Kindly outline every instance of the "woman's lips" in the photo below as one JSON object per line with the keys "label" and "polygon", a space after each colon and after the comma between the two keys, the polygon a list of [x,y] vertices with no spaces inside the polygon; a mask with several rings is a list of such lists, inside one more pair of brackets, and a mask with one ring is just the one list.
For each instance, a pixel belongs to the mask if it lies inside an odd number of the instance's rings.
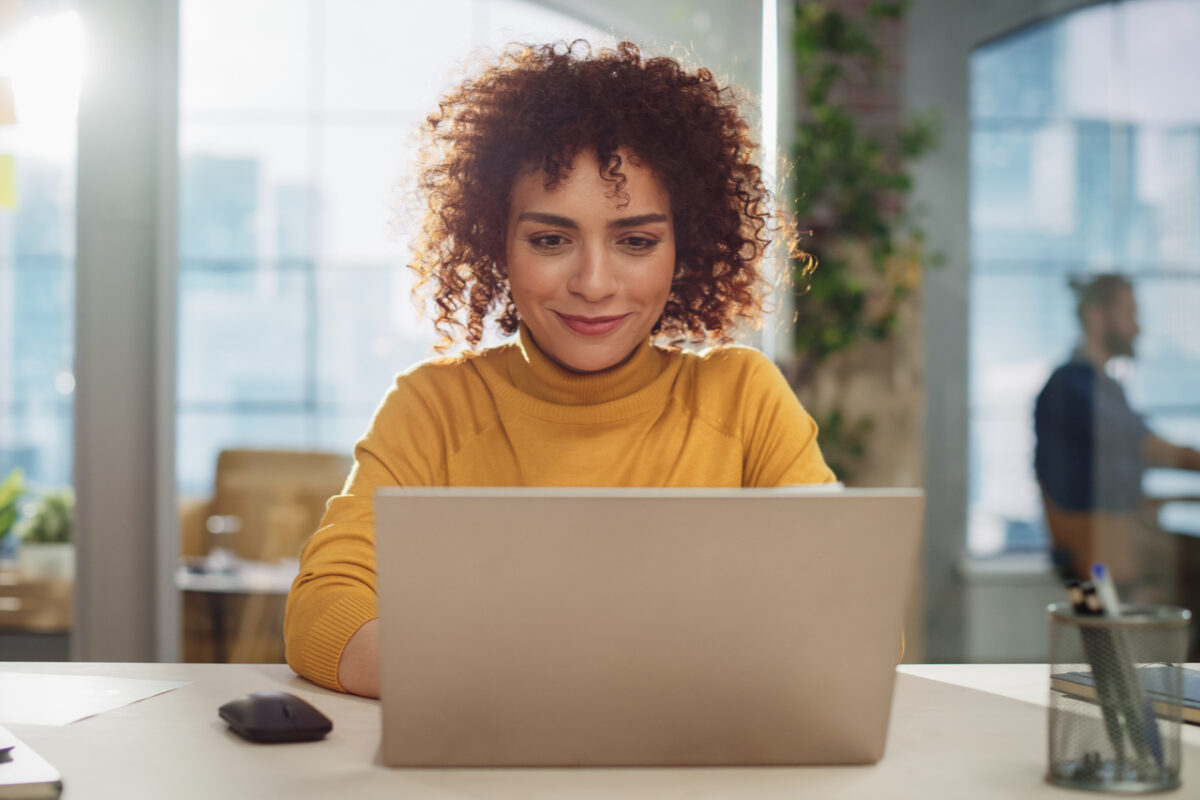
{"label": "woman's lips", "polygon": [[615,316],[589,317],[562,314],[555,312],[567,327],[578,334],[586,336],[598,336],[606,334],[616,329],[627,319],[628,314]]}

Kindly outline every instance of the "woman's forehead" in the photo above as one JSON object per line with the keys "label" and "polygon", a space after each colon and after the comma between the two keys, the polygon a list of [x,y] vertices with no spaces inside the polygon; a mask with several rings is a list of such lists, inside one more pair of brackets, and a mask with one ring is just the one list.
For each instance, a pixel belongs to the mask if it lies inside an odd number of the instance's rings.
{"label": "woman's forehead", "polygon": [[514,181],[530,176],[539,176],[549,189],[580,168],[590,169],[615,181],[630,167],[651,169],[661,181],[661,173],[633,148],[623,145],[611,150],[602,151],[596,147],[584,145],[565,153],[550,153],[523,159],[514,176]]}
{"label": "woman's forehead", "polygon": [[559,175],[550,174],[543,165],[528,166],[517,174],[510,193],[512,210],[530,203],[598,202],[603,198],[605,204],[624,209],[631,205],[659,207],[665,212],[670,208],[669,194],[659,177],[628,151],[619,149],[615,154],[620,162],[611,161],[601,164],[594,152],[582,151],[575,154]]}

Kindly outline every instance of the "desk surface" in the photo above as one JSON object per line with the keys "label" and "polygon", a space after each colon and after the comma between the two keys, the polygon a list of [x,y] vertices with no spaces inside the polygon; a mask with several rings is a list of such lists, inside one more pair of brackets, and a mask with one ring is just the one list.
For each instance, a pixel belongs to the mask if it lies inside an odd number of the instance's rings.
{"label": "desk surface", "polygon": [[202,558],[194,564],[181,564],[175,571],[175,586],[182,591],[233,594],[266,594],[287,595],[299,570],[299,559],[282,559],[276,562],[264,562],[241,560],[226,570],[209,571],[198,569],[203,562]]}
{"label": "desk surface", "polygon": [[[1077,797],[1082,795],[1045,784],[1047,667],[1043,665],[953,665],[900,667],[887,750],[881,763],[869,767],[614,769],[395,770],[381,766],[378,755],[380,726],[377,702],[328,692],[300,679],[283,665],[8,663],[4,671],[95,675],[193,681],[188,686],[63,727],[12,725],[11,730],[62,771],[66,798],[168,797],[185,798],[335,797],[374,798],[730,798],[998,798]],[[288,690],[308,699],[334,721],[334,730],[324,742],[268,746],[248,744],[230,733],[215,711],[221,703],[253,690]],[[1172,796],[1186,796],[1200,788],[1200,727],[1184,726],[1183,789]]]}

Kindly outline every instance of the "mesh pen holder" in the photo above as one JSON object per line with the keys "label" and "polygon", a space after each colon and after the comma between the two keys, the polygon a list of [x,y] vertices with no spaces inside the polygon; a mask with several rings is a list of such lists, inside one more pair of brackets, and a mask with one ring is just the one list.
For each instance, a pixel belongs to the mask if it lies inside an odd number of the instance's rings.
{"label": "mesh pen holder", "polygon": [[1185,659],[1190,615],[1186,609],[1168,606],[1123,606],[1119,617],[1077,615],[1068,603],[1049,606],[1051,682],[1049,704],[1049,766],[1046,778],[1051,783],[1072,788],[1121,793],[1141,793],[1167,790],[1180,786],[1182,707],[1182,663]]}

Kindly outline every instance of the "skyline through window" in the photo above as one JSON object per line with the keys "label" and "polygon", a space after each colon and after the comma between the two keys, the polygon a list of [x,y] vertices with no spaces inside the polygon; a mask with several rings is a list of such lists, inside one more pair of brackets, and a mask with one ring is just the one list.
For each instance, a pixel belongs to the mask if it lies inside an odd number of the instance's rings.
{"label": "skyline through window", "polygon": [[[181,5],[180,214],[177,481],[182,495],[208,492],[218,451],[233,446],[321,449],[349,453],[396,374],[432,354],[433,330],[409,302],[411,279],[405,266],[412,214],[406,214],[404,192],[411,183],[415,128],[480,48],[496,49],[511,41],[545,41],[585,37],[598,44],[609,41],[600,31],[533,3],[510,0],[448,0],[433,7],[387,1],[185,0]],[[449,16],[462,24],[441,24]]]}

